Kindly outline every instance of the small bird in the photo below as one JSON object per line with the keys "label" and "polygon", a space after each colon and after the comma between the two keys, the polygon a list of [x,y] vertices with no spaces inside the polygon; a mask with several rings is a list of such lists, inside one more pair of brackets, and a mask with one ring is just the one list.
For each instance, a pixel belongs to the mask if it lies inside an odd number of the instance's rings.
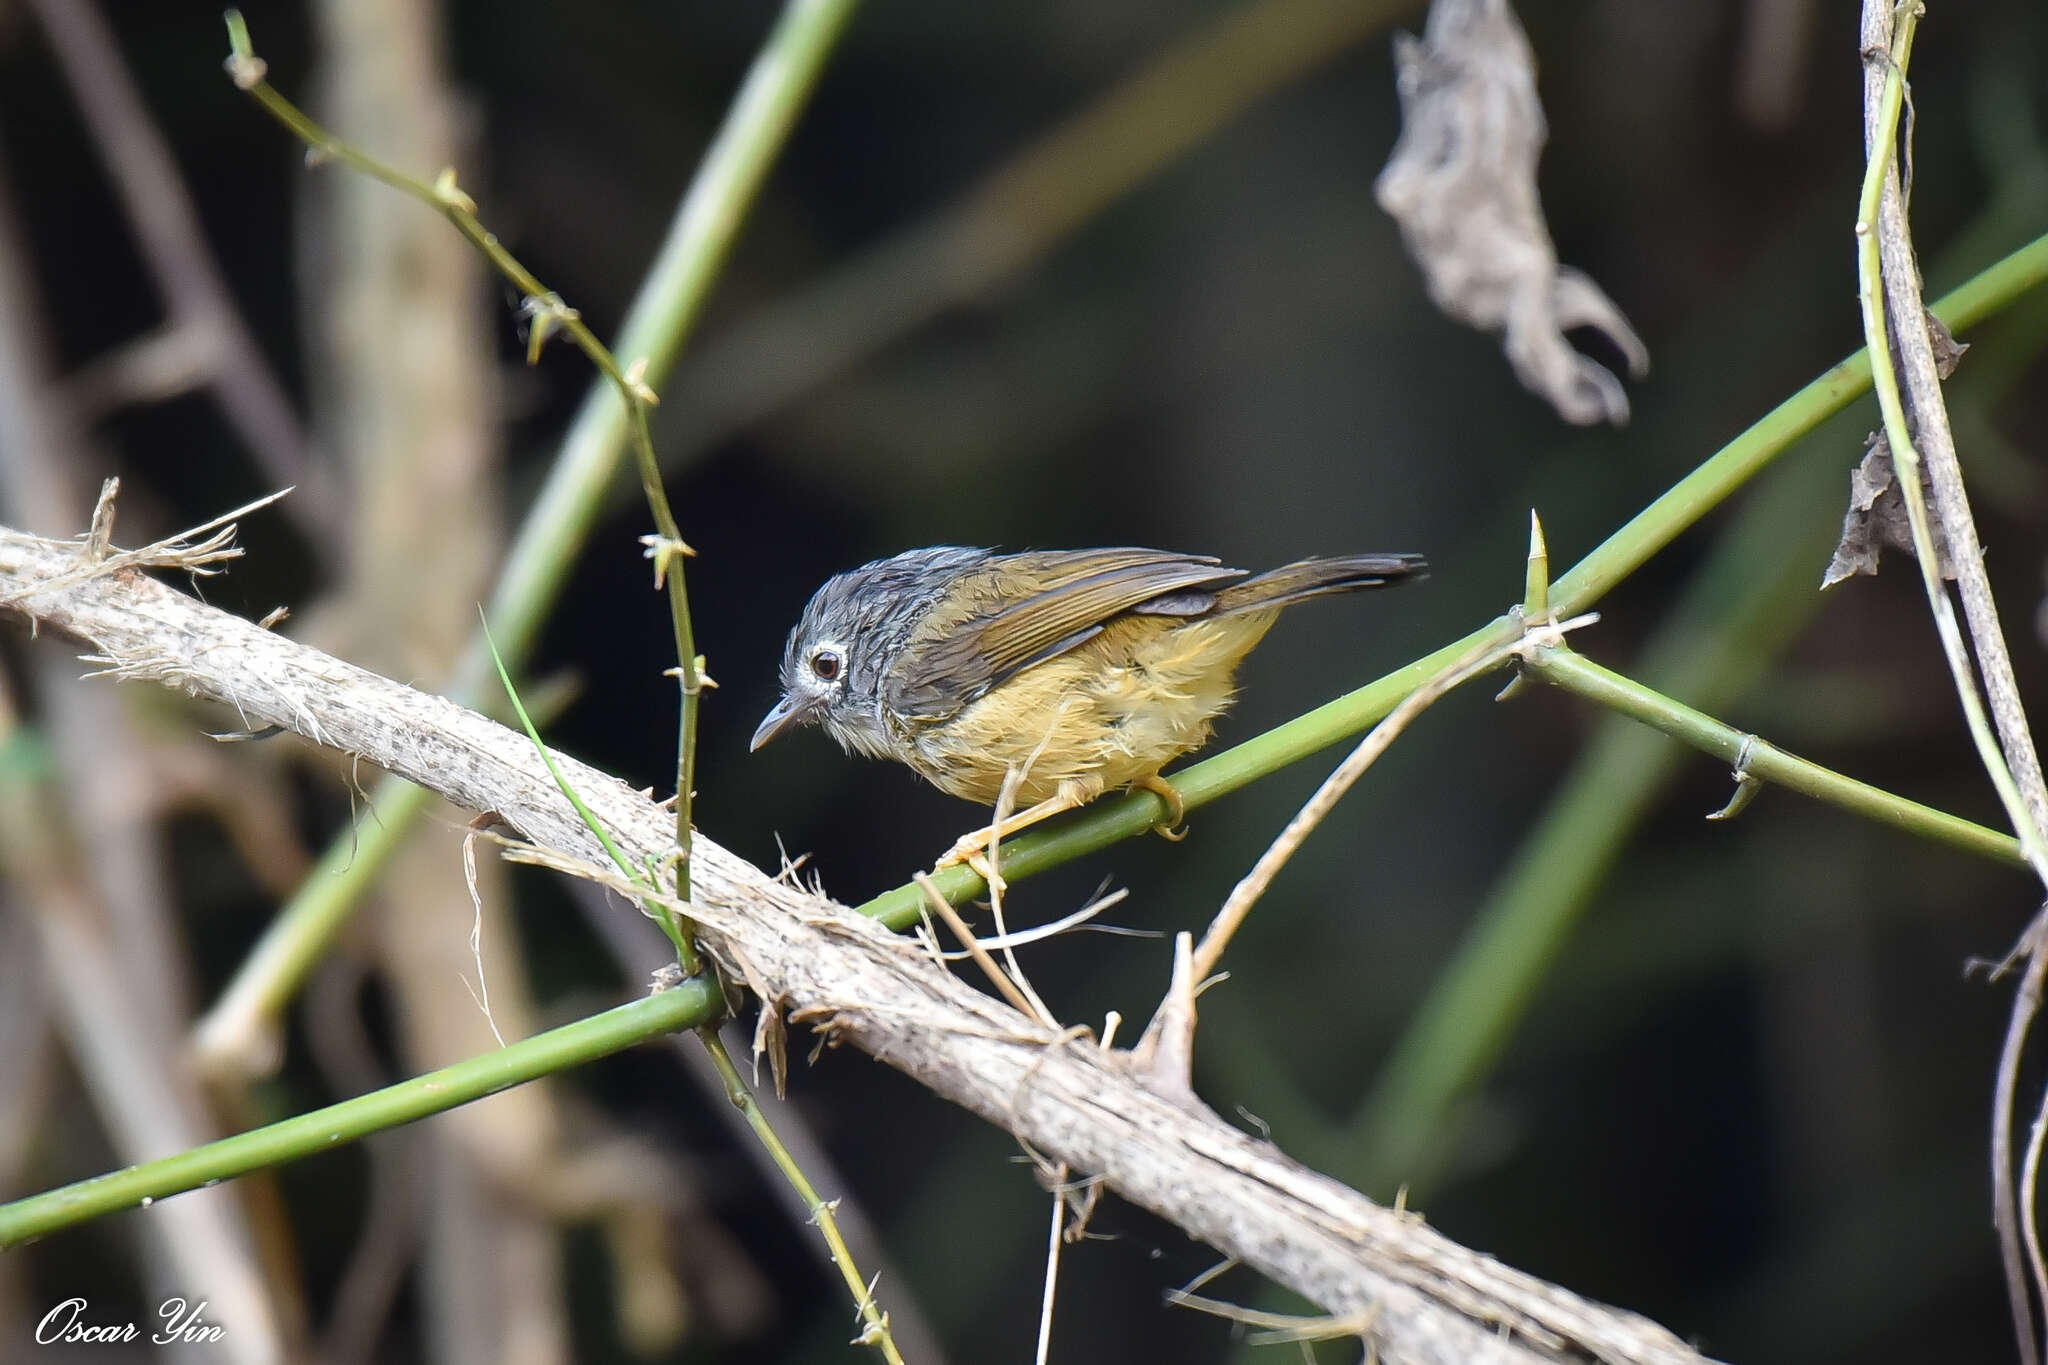
{"label": "small bird", "polygon": [[1013,553],[946,546],[912,550],[835,576],[814,593],[789,638],[780,669],[781,696],[751,738],[754,751],[788,730],[817,722],[846,750],[902,762],[945,792],[986,805],[998,804],[1007,781],[1022,809],[996,826],[965,835],[937,865],[966,862],[996,884],[986,853],[991,843],[1118,787],[1151,790],[1166,803],[1165,833],[1182,820],[1183,801],[1159,770],[1209,739],[1212,720],[1232,702],[1234,669],[1287,607],[1312,597],[1391,584],[1423,576],[1427,565],[1419,554],[1374,554],[1303,560],[1255,576],[1208,558],[1137,547]]}

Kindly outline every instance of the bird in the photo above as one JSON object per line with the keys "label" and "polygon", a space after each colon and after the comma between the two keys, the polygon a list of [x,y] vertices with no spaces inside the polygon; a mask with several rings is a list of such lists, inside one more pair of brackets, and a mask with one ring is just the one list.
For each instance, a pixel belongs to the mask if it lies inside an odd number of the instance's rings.
{"label": "bird", "polygon": [[1161,768],[1209,740],[1212,721],[1235,699],[1234,670],[1286,608],[1311,598],[1416,580],[1427,573],[1423,555],[1392,553],[1305,559],[1259,574],[1223,566],[1217,558],[1135,547],[999,552],[983,548],[940,546],[910,550],[831,577],[809,600],[789,636],[780,667],[780,697],[751,737],[752,752],[795,728],[817,724],[846,751],[901,762],[942,791],[987,806],[1013,802],[1017,813],[962,837],[936,866],[967,863],[993,886],[1001,885],[989,852],[1011,834],[1119,788],[1153,791],[1166,805],[1162,834],[1181,824],[1185,803]]}

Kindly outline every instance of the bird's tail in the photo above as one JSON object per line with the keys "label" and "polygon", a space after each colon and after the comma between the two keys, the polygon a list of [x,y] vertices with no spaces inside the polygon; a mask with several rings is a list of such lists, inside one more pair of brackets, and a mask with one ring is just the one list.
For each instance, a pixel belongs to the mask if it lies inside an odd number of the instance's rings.
{"label": "bird's tail", "polygon": [[1216,593],[1215,614],[1277,609],[1317,596],[1391,585],[1427,576],[1426,558],[1417,554],[1383,553],[1304,560],[1277,568],[1223,588]]}

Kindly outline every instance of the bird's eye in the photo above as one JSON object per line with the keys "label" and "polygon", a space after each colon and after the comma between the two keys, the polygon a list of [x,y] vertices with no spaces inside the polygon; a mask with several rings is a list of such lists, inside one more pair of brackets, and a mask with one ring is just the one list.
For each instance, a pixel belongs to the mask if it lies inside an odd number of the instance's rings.
{"label": "bird's eye", "polygon": [[843,661],[838,651],[828,648],[817,650],[811,657],[810,666],[817,677],[826,682],[833,682],[839,679],[843,671]]}

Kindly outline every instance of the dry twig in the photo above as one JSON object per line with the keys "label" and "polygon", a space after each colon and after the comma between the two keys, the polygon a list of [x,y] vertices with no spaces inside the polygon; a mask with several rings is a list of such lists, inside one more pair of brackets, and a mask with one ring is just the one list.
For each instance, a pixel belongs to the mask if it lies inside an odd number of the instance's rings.
{"label": "dry twig", "polygon": [[[1986,767],[2036,873],[2048,885],[2048,794],[2000,625],[1946,413],[1909,224],[1901,171],[1893,155],[1907,57],[1922,7],[1918,0],[1864,0],[1859,40],[1864,61],[1864,129],[1868,166],[1857,228],[1867,344],[1929,599],[1959,695]],[[2025,1365],[2040,1361],[2019,1226],[2035,1217],[2032,1206],[2020,1207],[2014,1187],[2011,1127],[2019,1060],[2041,997],[2041,953],[2048,930],[2048,906],[2044,906],[2019,941],[2031,961],[2014,1000],[1998,1071],[1992,1139],[1994,1211],[2020,1352]],[[1971,641],[1966,651],[1948,593],[1936,569],[1934,535],[1923,502],[1930,503],[1953,568]],[[1982,715],[1986,700],[1998,735],[1994,744]],[[2037,1264],[2036,1288],[2048,1306],[2048,1280],[2040,1277]]]}

